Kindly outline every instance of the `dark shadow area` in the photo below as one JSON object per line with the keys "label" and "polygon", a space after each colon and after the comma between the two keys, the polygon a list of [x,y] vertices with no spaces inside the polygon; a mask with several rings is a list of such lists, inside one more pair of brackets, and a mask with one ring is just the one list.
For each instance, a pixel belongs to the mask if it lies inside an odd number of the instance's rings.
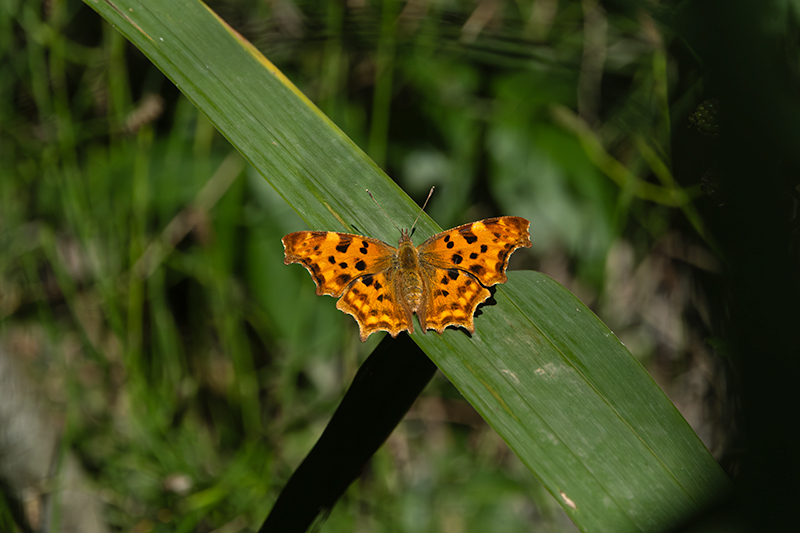
{"label": "dark shadow area", "polygon": [[795,422],[798,410],[797,382],[800,377],[800,280],[798,235],[795,230],[800,153],[800,103],[798,99],[798,31],[783,14],[778,3],[754,4],[698,1],[683,12],[676,25],[702,66],[705,96],[719,103],[719,133],[709,145],[705,160],[710,170],[703,183],[712,198],[702,213],[724,264],[724,316],[717,317],[741,376],[742,425],[746,438],[746,449],[734,474],[736,492],[732,499],[674,530],[681,531],[705,524],[733,524],[759,531],[788,531],[797,526],[794,507],[798,494],[800,435]]}

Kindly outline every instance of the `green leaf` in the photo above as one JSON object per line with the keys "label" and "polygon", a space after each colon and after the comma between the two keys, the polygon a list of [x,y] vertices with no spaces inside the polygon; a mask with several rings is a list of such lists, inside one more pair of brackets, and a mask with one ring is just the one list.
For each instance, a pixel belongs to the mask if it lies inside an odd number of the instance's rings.
{"label": "green leaf", "polygon": [[727,478],[680,414],[649,375],[602,322],[572,294],[547,276],[532,272],[509,272],[509,282],[497,290],[495,306],[483,308],[483,314],[476,319],[477,331],[471,339],[449,331],[439,339],[430,334],[426,339],[415,338],[421,346],[550,491],[577,525],[583,529],[618,531],[660,529],[696,511],[727,489]]}
{"label": "green leaf", "polygon": [[[538,273],[511,273],[508,283],[495,291],[496,305],[485,306],[476,321],[477,333],[470,338],[463,330],[447,330],[443,335],[415,333],[414,339],[544,484],[581,530],[614,531],[659,529],[683,518],[728,489],[728,481],[701,442],[652,379],[596,316],[560,285]],[[156,2],[85,0],[157,65],[305,220],[309,229],[357,232],[394,243],[398,233],[363,191],[369,188],[399,225],[408,227],[419,209],[383,172],[274,67],[203,4],[192,0]],[[417,228],[418,242],[441,229],[424,214]],[[274,242],[274,254],[282,255],[280,242]]]}

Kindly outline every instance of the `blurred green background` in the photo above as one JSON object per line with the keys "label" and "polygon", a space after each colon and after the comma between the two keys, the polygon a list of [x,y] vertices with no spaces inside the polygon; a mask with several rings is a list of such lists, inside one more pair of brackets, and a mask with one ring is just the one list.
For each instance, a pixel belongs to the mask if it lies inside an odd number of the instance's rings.
{"label": "blurred green background", "polygon": [[[335,299],[316,296],[305,269],[284,266],[280,238],[305,224],[151,63],[81,1],[0,0],[0,344],[26,367],[63,431],[63,446],[76,454],[104,503],[108,526],[118,531],[246,531],[259,525],[285,482],[318,437],[358,367],[380,339],[359,343],[355,321],[335,309]],[[517,215],[530,219],[533,249],[517,251],[511,268],[537,269],[559,280],[599,314],[667,392],[715,456],[725,464],[733,437],[724,362],[715,352],[707,296],[696,288],[696,277],[713,277],[719,269],[693,205],[710,210],[721,203],[705,173],[703,151],[713,144],[713,113],[690,53],[647,2],[544,1],[241,1],[209,2],[209,7],[252,43],[409,194],[421,203],[432,184],[438,187],[426,211],[444,228],[490,216]],[[574,526],[531,474],[443,377],[438,376],[323,525],[322,531],[575,531]],[[671,162],[675,143],[691,147],[676,179]]]}

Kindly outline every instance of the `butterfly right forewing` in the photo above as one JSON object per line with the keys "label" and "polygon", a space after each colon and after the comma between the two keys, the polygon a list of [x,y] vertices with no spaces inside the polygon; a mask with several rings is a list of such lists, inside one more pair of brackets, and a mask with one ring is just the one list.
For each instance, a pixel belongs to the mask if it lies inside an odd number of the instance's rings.
{"label": "butterfly right forewing", "polygon": [[505,271],[511,254],[519,247],[531,247],[529,235],[529,223],[525,218],[510,216],[487,219],[463,225],[435,235],[419,246],[420,261],[442,269],[457,269],[470,274],[487,287],[506,281]]}

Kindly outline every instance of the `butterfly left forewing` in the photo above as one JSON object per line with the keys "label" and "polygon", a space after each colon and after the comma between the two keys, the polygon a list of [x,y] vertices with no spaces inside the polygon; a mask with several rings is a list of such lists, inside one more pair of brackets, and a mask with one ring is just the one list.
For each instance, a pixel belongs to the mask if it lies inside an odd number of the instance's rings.
{"label": "butterfly left forewing", "polygon": [[376,239],[345,233],[310,231],[301,231],[286,235],[282,240],[284,246],[285,264],[300,263],[309,271],[317,287],[316,291],[318,295],[326,294],[336,297],[340,296],[352,281],[362,276],[376,273],[390,267],[396,249]]}
{"label": "butterfly left forewing", "polygon": [[420,262],[444,269],[456,269],[471,274],[486,287],[505,282],[507,278],[505,273],[511,253],[518,248],[531,246],[529,234],[529,222],[522,217],[507,216],[487,219],[463,225],[435,235],[419,246]]}

